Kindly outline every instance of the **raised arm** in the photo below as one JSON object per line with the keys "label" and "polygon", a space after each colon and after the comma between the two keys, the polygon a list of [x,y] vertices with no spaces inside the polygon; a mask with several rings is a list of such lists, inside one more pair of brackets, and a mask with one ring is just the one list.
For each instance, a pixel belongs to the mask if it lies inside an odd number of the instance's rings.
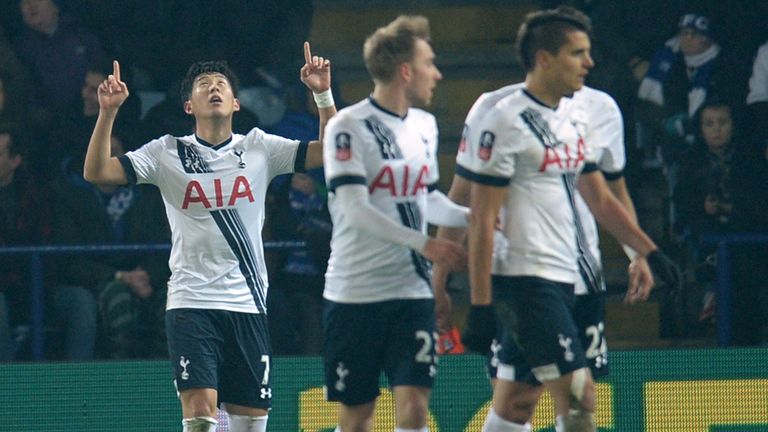
{"label": "raised arm", "polygon": [[304,42],[304,49],[305,65],[300,69],[301,80],[308,88],[312,90],[318,108],[319,120],[319,133],[318,140],[309,143],[305,164],[306,169],[316,168],[322,166],[323,158],[322,143],[325,127],[329,119],[337,113],[331,91],[331,67],[330,60],[320,57],[312,55],[309,42]]}
{"label": "raised arm", "polygon": [[84,167],[84,177],[87,181],[98,184],[106,184],[119,185],[126,184],[128,180],[124,170],[118,159],[111,156],[111,138],[112,130],[119,108],[129,95],[127,85],[121,81],[119,63],[113,60],[113,72],[98,88],[99,114],[87,150]]}

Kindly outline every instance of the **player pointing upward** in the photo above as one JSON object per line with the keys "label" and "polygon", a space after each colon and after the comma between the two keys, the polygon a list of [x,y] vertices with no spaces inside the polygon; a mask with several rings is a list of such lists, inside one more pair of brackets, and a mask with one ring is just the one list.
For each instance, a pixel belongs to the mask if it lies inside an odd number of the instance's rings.
{"label": "player pointing upward", "polygon": [[[232,134],[232,118],[240,106],[237,96],[237,79],[225,62],[199,62],[192,65],[182,83],[181,92],[184,112],[195,117],[195,133],[183,137],[163,136],[118,159],[109,157],[110,133],[119,107],[129,95],[128,86],[121,81],[119,64],[115,61],[113,74],[98,87],[100,110],[85,160],[85,178],[91,182],[105,184],[152,183],[160,189],[172,231],[171,278],[168,284],[166,328],[175,383],[180,394],[184,432],[215,432],[217,403],[223,403],[230,414],[230,429],[235,432],[265,431],[271,400],[270,374],[271,351],[266,319],[266,300],[268,283],[261,236],[266,189],[271,179],[277,175],[319,166],[322,162],[322,145],[320,141],[299,142],[268,134],[255,127],[246,135]],[[311,55],[309,43],[304,44],[305,65],[301,68],[301,79],[315,94],[320,116],[320,138],[327,120],[336,112],[330,92],[330,61]]]}

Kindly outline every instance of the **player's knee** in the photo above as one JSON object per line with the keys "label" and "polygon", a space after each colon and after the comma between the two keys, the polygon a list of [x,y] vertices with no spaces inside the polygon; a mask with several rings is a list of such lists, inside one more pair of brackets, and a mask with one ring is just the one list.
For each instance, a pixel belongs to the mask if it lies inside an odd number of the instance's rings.
{"label": "player's knee", "polygon": [[428,408],[427,404],[417,400],[412,400],[400,405],[401,409],[401,413],[397,415],[398,419],[398,425],[406,428],[407,429],[418,429],[427,424]]}
{"label": "player's knee", "polygon": [[212,417],[204,416],[199,416],[186,419],[182,420],[183,428],[183,432],[215,432],[218,424],[218,421]]}
{"label": "player's knee", "polygon": [[587,368],[575,370],[572,374],[570,386],[570,408],[573,410],[593,413],[595,409],[595,390],[594,383]]}
{"label": "player's knee", "polygon": [[593,413],[575,409],[571,409],[568,414],[563,417],[563,432],[596,432],[596,426]]}
{"label": "player's knee", "polygon": [[229,416],[229,430],[232,432],[265,432],[267,427],[268,415],[258,416],[254,416],[231,414]]}

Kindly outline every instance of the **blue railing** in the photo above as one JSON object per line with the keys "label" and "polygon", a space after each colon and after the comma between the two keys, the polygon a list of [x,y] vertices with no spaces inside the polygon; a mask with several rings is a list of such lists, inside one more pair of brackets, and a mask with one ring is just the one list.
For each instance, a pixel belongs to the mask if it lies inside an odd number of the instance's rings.
{"label": "blue railing", "polygon": [[717,245],[717,276],[716,301],[717,335],[718,345],[722,347],[730,346],[732,340],[731,319],[732,310],[731,267],[731,253],[730,246],[734,245],[768,243],[768,233],[740,233],[742,234],[719,235],[710,235],[702,237],[702,244]]}
{"label": "blue railing", "polygon": [[[31,338],[32,359],[37,360],[44,360],[45,354],[45,326],[44,309],[45,293],[43,281],[43,275],[44,271],[42,259],[43,255],[97,254],[106,253],[137,252],[165,252],[171,249],[171,244],[132,244],[128,245],[56,245],[13,247],[0,247],[0,256],[7,255],[29,255],[30,266]],[[264,243],[264,250],[301,248],[307,245],[302,241],[276,241]]]}

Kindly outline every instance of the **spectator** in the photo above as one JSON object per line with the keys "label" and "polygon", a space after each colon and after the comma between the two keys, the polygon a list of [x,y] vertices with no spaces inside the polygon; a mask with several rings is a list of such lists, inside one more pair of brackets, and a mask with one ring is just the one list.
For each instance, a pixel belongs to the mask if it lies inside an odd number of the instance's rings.
{"label": "spectator", "polygon": [[[62,286],[57,288],[59,308],[77,299],[89,326],[80,335],[83,351],[95,339],[96,302],[108,344],[107,356],[115,358],[156,357],[166,354],[164,332],[165,284],[170,274],[167,264],[168,255],[140,252],[135,254],[74,255],[62,260],[60,277]],[[156,188],[148,186],[95,186],[87,182],[78,174],[71,174],[65,178],[57,192],[56,230],[59,242],[71,244],[149,244],[170,242],[169,228],[163,220],[163,207]],[[124,154],[122,136],[112,135],[112,154],[117,157]]]}
{"label": "spectator", "polygon": [[103,58],[104,54],[100,43],[96,36],[69,17],[61,14],[58,4],[53,0],[20,0],[19,5],[25,28],[14,44],[20,58],[28,67],[34,78],[35,84],[32,88],[34,101],[52,114],[60,113],[78,100],[81,87],[88,65],[96,59]]}
{"label": "spectator", "polygon": [[[663,161],[671,188],[676,178],[674,172],[680,162],[680,158],[695,137],[695,132],[690,126],[690,122],[709,94],[713,93],[734,95],[738,93],[741,85],[732,63],[721,51],[721,47],[714,38],[714,32],[708,17],[693,12],[681,16],[678,34],[668,40],[654,55],[639,88],[637,113],[638,127],[638,143],[646,152],[646,165],[652,167]],[[661,160],[657,158],[656,143],[660,143]]]}
{"label": "spectator", "polygon": [[734,133],[739,129],[734,125],[734,109],[725,102],[714,101],[705,103],[696,119],[699,126],[699,138],[685,154],[680,171],[680,181],[675,190],[674,199],[678,215],[677,232],[688,232],[696,243],[702,235],[713,234],[723,234],[730,231],[730,220],[732,209],[731,197],[732,193],[731,176],[734,153]]}
{"label": "spectator", "polygon": [[[81,172],[86,148],[96,121],[99,110],[97,95],[98,85],[105,80],[111,72],[112,62],[99,60],[89,65],[81,86],[80,97],[65,114],[57,118],[52,127],[51,140],[51,148],[47,163],[50,172],[60,175],[66,175],[69,170],[76,173]],[[125,138],[127,146],[134,142],[138,127],[140,111],[140,102],[137,96],[128,99],[124,105],[125,109],[120,112],[116,120],[116,127]]]}
{"label": "spectator", "polygon": [[[50,238],[51,228],[46,195],[24,168],[24,139],[11,127],[0,126],[0,246],[24,246],[46,241]],[[28,321],[29,317],[27,313],[29,306],[26,300],[30,283],[27,257],[0,256],[0,313],[0,361],[12,359],[13,348],[10,342],[10,333],[11,323],[22,323]]]}
{"label": "spectator", "polygon": [[306,248],[289,250],[283,253],[272,253],[272,288],[268,295],[269,322],[274,354],[289,354],[317,355],[321,354],[323,336],[322,331],[322,295],[324,284],[324,275],[330,253],[330,242],[332,226],[326,200],[326,189],[313,176],[296,172],[286,181],[278,185],[273,195],[274,200],[270,203],[268,220],[273,222],[267,227],[273,240],[298,240],[307,242]]}
{"label": "spectator", "polygon": [[715,245],[701,246],[702,237],[708,235],[722,235],[732,232],[731,216],[733,207],[731,174],[735,153],[735,143],[741,139],[733,136],[740,129],[735,126],[733,108],[725,102],[713,100],[705,103],[695,119],[698,127],[698,138],[682,158],[683,162],[679,173],[680,181],[674,190],[673,199],[677,223],[674,228],[686,243],[696,280],[703,288],[702,312],[698,318],[702,321],[712,318],[714,311],[715,275],[712,267]]}

